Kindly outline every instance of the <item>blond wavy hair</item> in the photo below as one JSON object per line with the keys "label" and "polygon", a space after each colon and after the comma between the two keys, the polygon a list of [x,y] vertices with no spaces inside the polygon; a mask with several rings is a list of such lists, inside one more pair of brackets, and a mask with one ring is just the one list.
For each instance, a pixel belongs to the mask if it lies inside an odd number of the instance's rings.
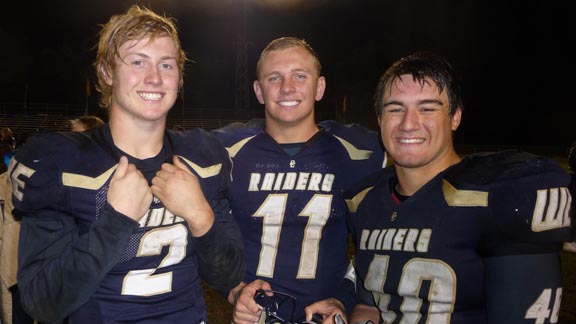
{"label": "blond wavy hair", "polygon": [[107,23],[103,25],[99,35],[99,41],[97,47],[97,54],[94,66],[96,70],[98,81],[96,86],[96,90],[101,93],[100,106],[106,108],[110,106],[113,88],[106,83],[106,78],[113,75],[116,59],[119,55],[120,48],[124,43],[135,40],[141,40],[147,38],[151,41],[159,37],[167,36],[172,38],[178,53],[177,61],[180,78],[179,83],[180,90],[183,85],[183,73],[186,56],[181,46],[175,22],[173,19],[158,15],[148,8],[135,5],[130,7],[126,13],[112,16]]}

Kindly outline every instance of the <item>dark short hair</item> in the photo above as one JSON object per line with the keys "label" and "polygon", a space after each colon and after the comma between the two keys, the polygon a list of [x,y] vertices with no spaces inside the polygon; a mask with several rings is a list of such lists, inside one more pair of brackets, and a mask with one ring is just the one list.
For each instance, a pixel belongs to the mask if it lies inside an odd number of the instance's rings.
{"label": "dark short hair", "polygon": [[440,92],[446,89],[449,101],[449,109],[450,115],[454,113],[458,107],[462,110],[463,106],[460,87],[458,78],[455,70],[447,59],[428,51],[420,51],[402,58],[394,63],[381,76],[378,83],[374,98],[374,108],[377,116],[381,116],[383,103],[382,101],[385,91],[389,90],[394,81],[400,78],[404,75],[409,75],[422,86],[430,80],[434,83]]}

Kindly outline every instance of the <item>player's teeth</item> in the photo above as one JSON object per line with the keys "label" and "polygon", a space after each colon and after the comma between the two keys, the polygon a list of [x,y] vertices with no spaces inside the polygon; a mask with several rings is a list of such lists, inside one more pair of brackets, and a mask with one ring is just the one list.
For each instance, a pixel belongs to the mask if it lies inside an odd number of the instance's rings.
{"label": "player's teeth", "polygon": [[283,101],[279,103],[283,106],[296,106],[298,103],[298,101]]}
{"label": "player's teeth", "polygon": [[161,98],[161,94],[157,93],[140,93],[140,96],[146,100],[159,100]]}
{"label": "player's teeth", "polygon": [[403,143],[411,144],[414,143],[421,143],[425,140],[418,138],[414,138],[412,139],[400,139],[400,142]]}

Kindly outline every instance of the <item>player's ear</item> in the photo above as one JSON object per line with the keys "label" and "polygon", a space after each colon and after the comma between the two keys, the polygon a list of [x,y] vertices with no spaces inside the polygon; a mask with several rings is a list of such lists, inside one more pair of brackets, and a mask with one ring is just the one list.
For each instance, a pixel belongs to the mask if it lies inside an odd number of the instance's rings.
{"label": "player's ear", "polygon": [[326,86],[326,81],[324,77],[322,76],[318,77],[317,86],[315,98],[316,101],[320,101],[322,98],[324,94]]}
{"label": "player's ear", "polygon": [[112,78],[109,74],[108,70],[101,64],[99,64],[98,67],[99,74],[103,77],[102,78],[108,86],[112,86],[113,83]]}
{"label": "player's ear", "polygon": [[260,84],[258,80],[255,80],[253,83],[253,88],[256,96],[260,104],[264,104],[264,99],[262,91]]}
{"label": "player's ear", "polygon": [[451,119],[451,127],[452,131],[456,131],[458,128],[461,122],[462,114],[462,109],[459,107],[457,107],[454,112]]}

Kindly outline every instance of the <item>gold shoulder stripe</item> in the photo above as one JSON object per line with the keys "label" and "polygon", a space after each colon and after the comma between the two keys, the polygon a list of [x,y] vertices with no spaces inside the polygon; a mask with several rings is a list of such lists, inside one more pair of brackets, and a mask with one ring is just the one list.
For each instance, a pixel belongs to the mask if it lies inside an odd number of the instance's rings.
{"label": "gold shoulder stripe", "polygon": [[228,151],[230,158],[233,158],[244,145],[249,141],[257,135],[255,135],[250,137],[249,137],[242,140],[230,147],[226,147],[227,152]]}
{"label": "gold shoulder stripe", "polygon": [[206,167],[205,168],[201,167],[187,159],[181,156],[178,156],[189,165],[201,178],[206,178],[214,176],[219,174],[221,170],[222,166],[222,164],[221,163]]}
{"label": "gold shoulder stripe", "polygon": [[444,197],[448,205],[454,207],[488,207],[488,192],[483,191],[463,190],[458,190],[447,181],[444,178],[443,183],[443,188]]}
{"label": "gold shoulder stripe", "polygon": [[340,141],[348,153],[351,159],[354,160],[364,160],[369,159],[373,152],[374,151],[368,150],[362,150],[357,148],[349,142],[335,135],[332,135],[335,137]]}
{"label": "gold shoulder stripe", "polygon": [[348,207],[348,209],[351,213],[355,213],[356,212],[359,205],[363,200],[368,192],[374,188],[375,187],[368,187],[354,196],[352,199],[347,199],[345,200]]}
{"label": "gold shoulder stripe", "polygon": [[96,177],[91,177],[83,175],[70,173],[66,173],[66,172],[62,174],[62,181],[64,186],[74,187],[79,188],[85,189],[94,190],[101,188],[111,176],[114,171],[117,167],[117,164],[112,167],[100,175]]}

